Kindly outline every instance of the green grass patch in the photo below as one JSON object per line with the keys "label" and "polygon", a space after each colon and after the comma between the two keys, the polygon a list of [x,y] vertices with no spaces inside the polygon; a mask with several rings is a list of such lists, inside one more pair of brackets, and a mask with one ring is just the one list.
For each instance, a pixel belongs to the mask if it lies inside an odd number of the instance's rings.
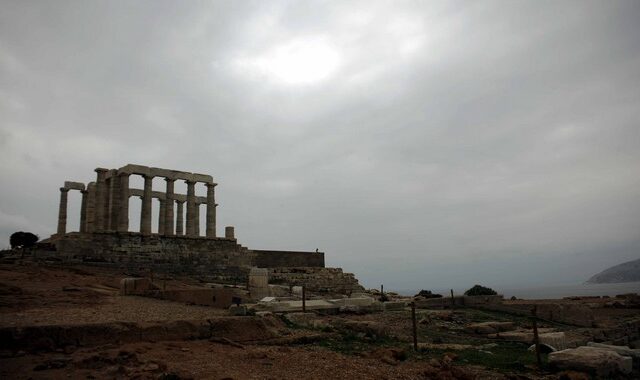
{"label": "green grass patch", "polygon": [[[491,369],[502,371],[529,371],[531,367],[536,364],[535,353],[527,350],[527,344],[508,343],[501,343],[497,346],[489,349],[482,350],[474,349],[470,349],[458,351],[452,351],[459,356],[455,363],[464,364],[479,365]],[[430,357],[440,358],[447,351],[443,350],[430,350],[424,354]],[[543,354],[542,357],[543,366],[545,366],[547,361],[547,356]]]}

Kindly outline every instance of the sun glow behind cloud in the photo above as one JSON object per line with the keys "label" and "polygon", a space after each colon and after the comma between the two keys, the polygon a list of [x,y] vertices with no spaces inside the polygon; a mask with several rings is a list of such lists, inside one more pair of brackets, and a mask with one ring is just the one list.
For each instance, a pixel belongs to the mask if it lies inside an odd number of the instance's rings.
{"label": "sun glow behind cloud", "polygon": [[337,70],[341,61],[339,51],[323,37],[307,37],[305,38],[298,38],[276,46],[257,56],[239,58],[233,61],[233,66],[239,74],[262,78],[281,84],[290,85],[307,85],[316,84],[329,79]]}

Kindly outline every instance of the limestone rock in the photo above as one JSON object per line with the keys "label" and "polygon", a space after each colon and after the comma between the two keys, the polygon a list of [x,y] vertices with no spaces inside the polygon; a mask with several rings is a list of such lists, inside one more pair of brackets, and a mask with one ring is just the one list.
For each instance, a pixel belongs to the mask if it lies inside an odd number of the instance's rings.
{"label": "limestone rock", "polygon": [[633,361],[633,366],[636,368],[640,367],[640,349],[632,349],[626,346],[618,346],[592,342],[588,342],[587,345],[590,347],[594,347],[606,349],[611,350],[623,356],[631,357]]}
{"label": "limestone rock", "polygon": [[595,374],[596,376],[605,378],[620,373],[627,374],[632,371],[632,358],[622,356],[611,350],[603,348],[582,346],[574,349],[568,349],[551,353],[548,356],[550,364],[560,369],[583,371]]}

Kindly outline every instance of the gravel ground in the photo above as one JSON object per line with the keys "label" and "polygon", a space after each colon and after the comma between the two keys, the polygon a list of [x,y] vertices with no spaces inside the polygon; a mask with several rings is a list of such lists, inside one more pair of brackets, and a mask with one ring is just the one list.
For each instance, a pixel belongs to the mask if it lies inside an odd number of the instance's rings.
{"label": "gravel ground", "polygon": [[133,296],[116,296],[106,300],[104,304],[69,307],[52,307],[34,308],[18,311],[0,312],[0,325],[5,327],[12,326],[41,325],[101,323],[118,321],[127,322],[187,320],[207,319],[215,316],[228,315],[226,310],[203,306],[187,305],[180,303]]}

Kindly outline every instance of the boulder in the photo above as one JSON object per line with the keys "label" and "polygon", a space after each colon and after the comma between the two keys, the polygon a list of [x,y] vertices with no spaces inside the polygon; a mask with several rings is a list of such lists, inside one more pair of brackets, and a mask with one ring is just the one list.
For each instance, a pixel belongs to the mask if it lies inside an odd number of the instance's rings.
{"label": "boulder", "polygon": [[557,368],[561,369],[582,371],[591,373],[598,377],[604,378],[611,377],[618,374],[629,374],[632,370],[632,359],[629,357],[622,356],[611,350],[605,348],[581,346],[577,348],[553,352],[548,355],[549,364]]}

